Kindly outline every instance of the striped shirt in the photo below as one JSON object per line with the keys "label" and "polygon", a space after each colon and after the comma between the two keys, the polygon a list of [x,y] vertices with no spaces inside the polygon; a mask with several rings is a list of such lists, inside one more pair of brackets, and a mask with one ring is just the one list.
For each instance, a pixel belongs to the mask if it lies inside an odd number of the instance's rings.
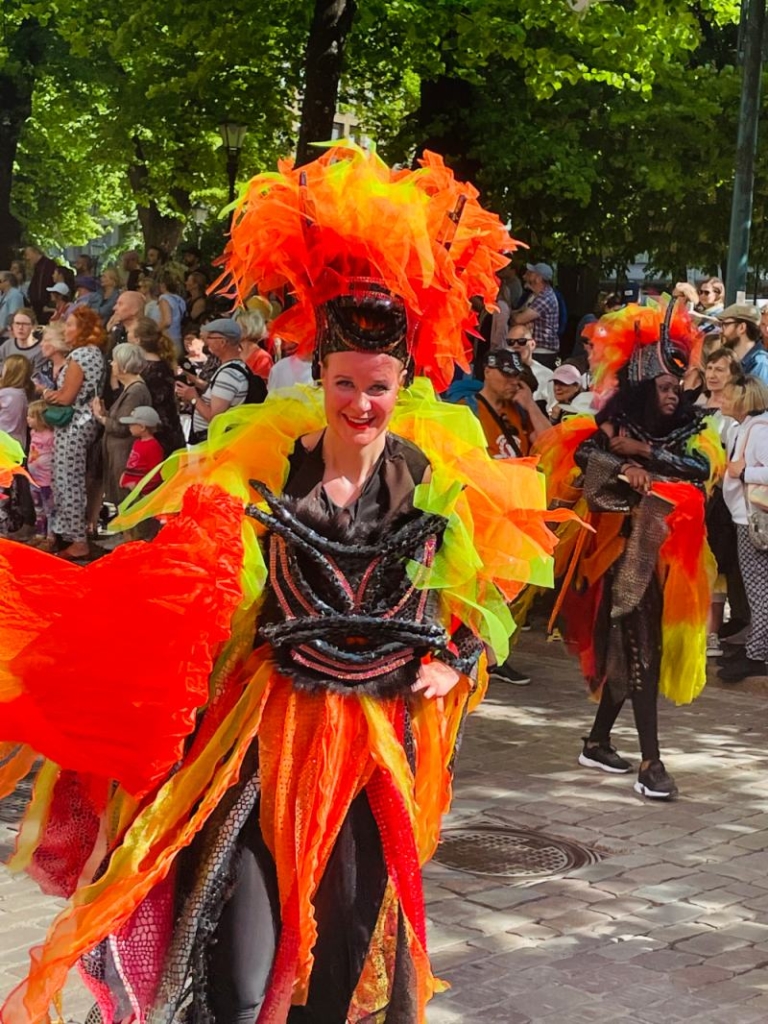
{"label": "striped shirt", "polygon": [[[221,365],[214,374],[208,387],[199,401],[210,404],[212,398],[219,398],[227,402],[228,409],[243,404],[248,394],[249,373],[245,364],[241,359],[227,361]],[[195,434],[203,435],[207,432],[209,423],[195,408],[192,427]]]}

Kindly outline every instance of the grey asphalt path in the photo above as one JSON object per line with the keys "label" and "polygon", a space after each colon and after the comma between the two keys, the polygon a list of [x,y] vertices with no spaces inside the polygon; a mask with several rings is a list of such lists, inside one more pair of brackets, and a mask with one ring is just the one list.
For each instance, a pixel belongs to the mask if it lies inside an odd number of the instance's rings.
{"label": "grey asphalt path", "polygon": [[[528,829],[579,842],[600,854],[599,863],[559,876],[534,880],[471,874],[433,863],[426,871],[430,942],[435,970],[452,988],[431,1002],[428,1024],[658,1024],[688,1020],[700,1024],[749,1024],[768,1021],[768,702],[759,685],[731,690],[711,686],[691,708],[661,707],[662,753],[681,790],[680,800],[670,805],[640,800],[632,791],[633,776],[611,776],[577,766],[576,759],[592,714],[573,662],[560,645],[526,633],[515,656],[515,666],[531,671],[533,684],[526,688],[493,683],[485,703],[469,722],[459,760],[455,803],[447,827],[487,824]],[[0,871],[0,993],[5,994],[25,971],[27,947],[40,939],[58,904],[39,894],[31,882]],[[639,760],[629,707],[621,715],[613,738],[624,755]],[[75,980],[66,994],[65,1019],[82,1022],[90,1001]],[[0,845],[13,838],[0,824]]]}

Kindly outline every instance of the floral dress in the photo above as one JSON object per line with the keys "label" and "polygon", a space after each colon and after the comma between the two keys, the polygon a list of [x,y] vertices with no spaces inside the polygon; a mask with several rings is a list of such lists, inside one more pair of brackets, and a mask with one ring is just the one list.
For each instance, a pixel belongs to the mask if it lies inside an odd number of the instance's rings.
{"label": "floral dress", "polygon": [[88,345],[73,350],[59,376],[58,389],[63,389],[70,363],[77,362],[83,373],[83,382],[73,402],[74,414],[68,425],[55,428],[53,468],[53,487],[55,511],[53,517],[53,532],[72,542],[85,542],[87,537],[86,504],[86,462],[89,449],[99,437],[99,427],[91,408],[92,401],[100,392],[104,376],[104,360],[101,351],[95,345]]}

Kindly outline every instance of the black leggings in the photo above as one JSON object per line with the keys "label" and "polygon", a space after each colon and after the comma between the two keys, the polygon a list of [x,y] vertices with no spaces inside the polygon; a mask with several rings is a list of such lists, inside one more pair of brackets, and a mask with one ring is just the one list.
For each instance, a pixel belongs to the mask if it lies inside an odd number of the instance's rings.
{"label": "black leggings", "polygon": [[[658,704],[658,677],[646,678],[640,688],[633,689],[630,694],[643,761],[659,760],[657,702]],[[624,698],[615,703],[611,694],[609,685],[605,682],[596,715],[588,741],[608,745],[611,731],[624,703]]]}
{"label": "black leggings", "polygon": [[[343,1024],[361,974],[385,892],[387,877],[378,829],[364,792],[352,802],[315,897],[318,932],[307,1005],[290,1009],[289,1024]],[[243,832],[244,847],[239,863],[235,886],[220,919],[210,965],[211,989],[210,1000],[216,1024],[254,1024],[263,1003],[278,940],[279,918],[275,865],[261,835],[257,806]]]}
{"label": "black leggings", "polygon": [[259,803],[243,828],[242,843],[233,891],[222,912],[211,952],[209,975],[211,981],[210,1002],[216,1024],[254,1024],[262,1005],[276,949],[279,931],[279,906],[275,865],[262,837],[258,819]]}

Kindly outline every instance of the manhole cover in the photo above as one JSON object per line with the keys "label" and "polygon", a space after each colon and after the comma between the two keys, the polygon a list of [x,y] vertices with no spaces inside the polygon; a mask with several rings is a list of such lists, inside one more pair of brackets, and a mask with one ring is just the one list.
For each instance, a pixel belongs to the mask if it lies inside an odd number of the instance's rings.
{"label": "manhole cover", "polygon": [[599,861],[599,854],[576,843],[542,833],[523,829],[487,826],[447,829],[443,834],[434,859],[446,867],[478,875],[517,877],[539,877],[559,874]]}

